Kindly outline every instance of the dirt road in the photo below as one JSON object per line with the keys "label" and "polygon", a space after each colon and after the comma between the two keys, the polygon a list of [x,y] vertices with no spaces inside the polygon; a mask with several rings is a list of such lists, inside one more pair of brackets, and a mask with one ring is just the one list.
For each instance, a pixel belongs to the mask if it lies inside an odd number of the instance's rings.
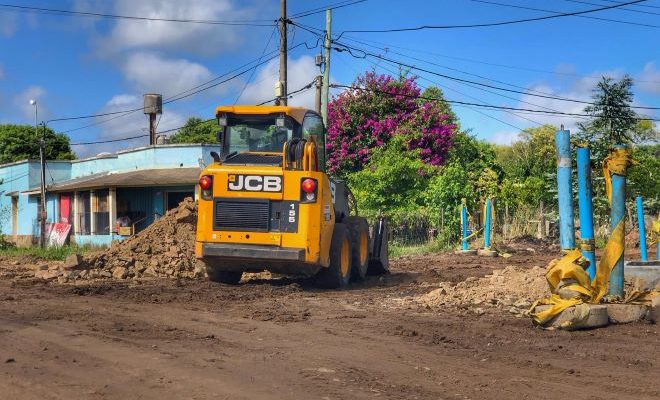
{"label": "dirt road", "polygon": [[428,286],[441,281],[459,282],[473,276],[480,277],[507,265],[544,266],[553,255],[517,254],[507,260],[442,255],[397,259],[389,276],[374,278],[343,291],[318,291],[304,281],[283,279],[251,280],[236,287],[193,281],[160,280],[83,282],[78,284],[47,284],[34,280],[0,280],[0,399],[492,399],[660,399],[660,343],[657,325],[641,323],[580,332],[543,331],[532,327],[530,321],[494,307],[478,313],[469,308],[451,307],[430,310],[419,306],[394,307],[390,300],[429,292]]}

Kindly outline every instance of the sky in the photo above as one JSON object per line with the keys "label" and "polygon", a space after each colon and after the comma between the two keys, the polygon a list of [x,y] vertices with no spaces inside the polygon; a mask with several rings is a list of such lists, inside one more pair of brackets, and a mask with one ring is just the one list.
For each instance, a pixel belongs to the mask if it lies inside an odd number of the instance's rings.
{"label": "sky", "polygon": [[[143,135],[148,131],[148,118],[140,111],[67,121],[51,121],[58,118],[108,113],[141,108],[143,93],[161,93],[166,101],[157,131],[166,131],[182,126],[189,117],[213,118],[215,106],[223,104],[255,104],[274,98],[279,62],[271,58],[279,43],[279,35],[272,25],[279,16],[279,0],[16,0],[0,3],[130,16],[221,21],[251,21],[249,26],[186,23],[68,16],[20,11],[0,6],[0,123],[35,124],[35,113],[28,100],[37,99],[39,122],[70,136],[72,144],[103,141]],[[635,5],[589,14],[492,27],[425,30],[383,33],[347,32],[338,40],[347,45],[432,72],[408,69],[421,87],[439,86],[449,100],[513,107],[581,113],[585,104],[533,96],[528,92],[589,101],[593,86],[603,74],[618,78],[628,73],[635,80],[634,93],[636,106],[660,107],[660,0],[649,0]],[[332,31],[334,38],[346,30],[376,30],[431,25],[475,24],[529,18],[592,9],[613,4],[612,0],[487,0],[369,0],[333,10]],[[508,144],[515,140],[520,130],[547,123],[575,130],[576,117],[528,114],[455,105],[462,128],[491,143]],[[300,27],[291,26],[288,34],[290,47],[288,68],[289,92],[306,86],[319,72],[313,57],[321,52],[316,35]],[[329,68],[332,82],[349,85],[357,75],[368,70],[397,75],[401,68],[355,50],[352,54],[333,51]],[[148,137],[107,143],[74,145],[74,151],[81,157],[148,144]],[[289,16],[331,4],[338,0],[288,0]],[[322,30],[325,26],[324,12],[292,19],[306,27]],[[288,104],[314,107],[314,89],[298,93]],[[180,99],[193,88],[212,80],[218,85]],[[525,93],[508,92],[443,77],[439,74]],[[641,110],[645,116],[660,118],[660,110]]]}

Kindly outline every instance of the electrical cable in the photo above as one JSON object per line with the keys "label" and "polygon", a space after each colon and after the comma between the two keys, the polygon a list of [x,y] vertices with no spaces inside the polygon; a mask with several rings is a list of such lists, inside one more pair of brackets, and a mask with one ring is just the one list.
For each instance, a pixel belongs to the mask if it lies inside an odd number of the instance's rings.
{"label": "electrical cable", "polygon": [[[243,94],[246,89],[251,81],[256,71],[257,67],[255,66],[252,70],[251,74],[250,75],[246,81],[243,87],[235,99],[233,104],[235,105]],[[277,31],[277,27],[274,27],[265,46],[259,58],[259,61],[263,58],[273,38],[276,31]]]}
{"label": "electrical cable", "polygon": [[[70,146],[90,145],[97,144],[110,143],[136,139],[142,138],[150,136],[149,134],[141,134],[141,135],[105,140],[98,141],[84,142],[70,143]],[[295,95],[301,92],[310,88],[316,81],[312,81],[311,83],[307,85],[288,94],[288,98],[291,98]],[[157,134],[162,134],[176,131],[186,126],[185,125],[174,128],[157,132]],[[208,122],[215,120],[215,118],[211,118],[209,119],[200,121],[197,123],[188,126],[196,126]],[[276,100],[276,98],[273,98],[256,105],[262,105]]]}
{"label": "electrical cable", "polygon": [[[562,14],[562,12],[550,10],[536,8],[509,4],[483,0],[468,0],[470,1],[480,3],[493,5],[527,10],[536,11],[556,14],[554,15]],[[598,20],[609,22],[619,23],[633,25],[655,28],[660,28],[660,26],[656,25],[635,22],[622,20],[617,20],[613,19],[590,16],[582,15],[575,15],[576,17],[583,18]],[[625,10],[625,8],[620,7],[619,9]],[[592,5],[601,6],[598,4],[592,4]]]}
{"label": "electrical cable", "polygon": [[311,15],[323,12],[327,10],[332,10],[341,8],[361,3],[368,1],[366,0],[358,0],[354,1],[344,1],[328,5],[323,7],[319,7],[311,10],[300,12],[289,17],[291,18],[302,18]]}
{"label": "electrical cable", "polygon": [[[345,49],[334,47],[332,48],[337,51],[346,51],[356,58],[366,58],[367,56],[380,59],[386,61],[408,68],[424,72],[444,78],[460,82],[473,84],[498,90],[536,97],[545,98],[555,100],[584,104],[593,104],[592,102],[556,96],[538,91],[524,91],[504,88],[502,87],[452,76],[422,68],[406,63],[400,61],[387,58],[380,55],[376,54],[335,41],[332,41],[336,44],[345,48]],[[631,106],[631,108],[647,110],[659,110],[660,107]],[[354,54],[353,51],[363,52],[363,56]],[[490,79],[486,77],[480,77],[483,79]],[[514,87],[516,85],[508,84]]]}
{"label": "electrical cable", "polygon": [[[422,96],[413,96],[401,94],[393,94],[383,91],[338,84],[332,84],[331,87],[335,87],[376,93],[394,96],[398,96],[431,101],[445,101],[451,104],[467,105],[491,109],[508,110],[531,113],[534,114],[563,115],[572,116],[593,117],[592,115],[586,114],[552,111],[528,109],[504,106],[496,106],[480,103],[473,103],[461,101],[426,97]],[[637,117],[636,120],[641,120],[660,121],[660,119],[649,118],[645,117]]]}
{"label": "electrical cable", "polygon": [[[660,13],[656,12],[649,11],[645,11],[633,9],[621,7],[619,10],[638,13],[644,14],[655,15],[660,15]],[[563,1],[574,3],[590,5],[595,6],[601,6],[601,4],[594,3],[585,1],[575,0],[565,0]]]}
{"label": "electrical cable", "polygon": [[511,20],[486,23],[469,24],[447,25],[425,25],[414,27],[395,28],[387,29],[359,30],[346,30],[341,32],[337,39],[338,40],[346,33],[388,33],[397,32],[416,31],[430,29],[452,29],[475,28],[489,27],[509,25],[545,20],[574,16],[598,12],[610,9],[614,9],[629,5],[645,2],[647,0],[635,0],[592,9],[558,14],[545,16]]}
{"label": "electrical cable", "polygon": [[161,18],[138,16],[123,15],[91,12],[77,11],[62,9],[56,9],[0,3],[0,7],[10,10],[29,12],[43,13],[51,15],[72,16],[102,18],[118,19],[142,21],[155,21],[166,22],[187,23],[217,25],[242,26],[274,26],[271,20],[239,20],[233,21],[211,20],[184,19],[166,18]]}

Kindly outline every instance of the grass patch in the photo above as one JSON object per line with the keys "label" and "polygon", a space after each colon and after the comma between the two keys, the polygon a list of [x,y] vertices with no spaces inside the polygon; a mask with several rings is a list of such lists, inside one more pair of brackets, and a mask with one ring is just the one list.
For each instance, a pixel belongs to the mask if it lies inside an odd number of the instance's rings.
{"label": "grass patch", "polygon": [[422,255],[441,252],[449,249],[446,244],[446,243],[438,241],[433,241],[424,244],[414,245],[402,245],[394,243],[389,243],[389,253],[390,257],[396,257],[414,255]]}
{"label": "grass patch", "polygon": [[52,247],[42,248],[37,246],[29,247],[12,247],[0,249],[0,256],[13,257],[20,257],[24,256],[37,258],[50,261],[61,261],[70,255],[75,253],[82,254],[95,249],[93,246],[77,246],[73,245],[71,246]]}

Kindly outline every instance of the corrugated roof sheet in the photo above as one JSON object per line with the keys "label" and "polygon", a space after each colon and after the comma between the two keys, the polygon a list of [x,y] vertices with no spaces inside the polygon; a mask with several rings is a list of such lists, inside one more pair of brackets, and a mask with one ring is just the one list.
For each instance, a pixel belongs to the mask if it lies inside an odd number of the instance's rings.
{"label": "corrugated roof sheet", "polygon": [[[113,187],[140,187],[173,185],[190,184],[196,184],[199,178],[201,172],[201,168],[163,168],[159,169],[150,169],[116,173],[110,172],[100,173],[78,178],[63,182],[47,187],[47,192],[58,192]],[[30,194],[39,192],[39,188],[33,188],[22,193]]]}

